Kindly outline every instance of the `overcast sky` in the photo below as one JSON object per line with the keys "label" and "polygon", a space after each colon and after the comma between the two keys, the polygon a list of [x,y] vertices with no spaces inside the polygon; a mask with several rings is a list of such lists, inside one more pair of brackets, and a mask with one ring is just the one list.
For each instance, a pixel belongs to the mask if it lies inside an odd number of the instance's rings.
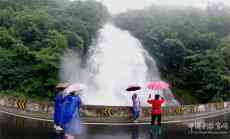
{"label": "overcast sky", "polygon": [[200,7],[204,7],[207,5],[208,1],[211,2],[216,2],[214,3],[222,2],[225,4],[230,5],[230,0],[96,0],[101,2],[105,5],[106,5],[109,10],[111,14],[116,14],[124,12],[128,10],[139,9],[143,9],[143,8],[151,5],[152,4],[159,5],[176,6],[187,6]]}

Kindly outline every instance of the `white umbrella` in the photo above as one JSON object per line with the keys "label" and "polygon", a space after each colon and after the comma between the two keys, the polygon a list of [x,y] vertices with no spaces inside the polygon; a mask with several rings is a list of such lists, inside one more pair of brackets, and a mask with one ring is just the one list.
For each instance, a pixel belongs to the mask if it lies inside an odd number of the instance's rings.
{"label": "white umbrella", "polygon": [[80,94],[80,91],[82,94],[82,90],[86,89],[86,85],[79,83],[75,83],[70,85],[64,90],[64,96],[68,95],[72,92],[75,92]]}

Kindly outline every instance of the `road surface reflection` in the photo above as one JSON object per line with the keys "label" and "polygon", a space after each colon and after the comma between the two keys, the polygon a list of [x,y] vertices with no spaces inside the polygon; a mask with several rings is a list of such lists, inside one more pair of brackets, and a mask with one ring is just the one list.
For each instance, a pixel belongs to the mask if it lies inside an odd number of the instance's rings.
{"label": "road surface reflection", "polygon": [[[149,125],[131,126],[113,126],[91,125],[85,126],[85,129],[81,136],[75,138],[78,139],[217,139],[215,138],[224,139],[229,139],[230,134],[194,134],[190,132],[191,124],[193,123],[182,123],[178,124],[163,124],[161,130],[161,134],[158,136],[151,134]],[[63,139],[63,136],[60,134],[55,134],[52,128],[53,127],[52,123],[27,119],[20,118],[11,116],[4,114],[0,114],[0,139]],[[210,119],[202,120],[205,121],[230,121],[230,114]]]}

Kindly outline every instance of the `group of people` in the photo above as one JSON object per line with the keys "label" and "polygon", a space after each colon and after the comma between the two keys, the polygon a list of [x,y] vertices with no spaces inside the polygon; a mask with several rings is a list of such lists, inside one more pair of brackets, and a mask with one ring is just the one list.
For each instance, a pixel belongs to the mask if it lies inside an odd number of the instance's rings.
{"label": "group of people", "polygon": [[65,135],[64,135],[66,139],[73,139],[75,135],[76,135],[80,134],[81,130],[80,121],[80,114],[81,100],[78,94],[78,92],[71,92],[67,94],[64,91],[65,88],[63,87],[61,88],[57,88],[57,91],[55,99],[54,121],[54,127],[56,131],[60,131],[64,130]]}
{"label": "group of people", "polygon": [[[152,113],[151,111],[152,118],[151,123],[152,125],[156,125],[161,126],[161,115],[162,111],[161,107],[162,105],[165,101],[165,99],[158,94],[156,94],[154,99],[152,99],[151,93],[148,98],[147,103],[152,105]],[[132,98],[133,106],[133,110],[132,108],[133,114],[134,123],[135,121],[136,123],[140,115],[141,111],[141,103],[139,98],[137,94],[133,94]]]}
{"label": "group of people", "polygon": [[[79,135],[82,131],[81,127],[80,118],[80,110],[81,104],[82,102],[80,97],[79,96],[79,92],[74,92],[66,93],[64,87],[60,88],[57,88],[57,91],[55,99],[54,121],[54,127],[56,131],[60,131],[63,130],[65,134],[65,139],[70,139],[74,138],[75,135]],[[161,112],[162,114],[161,105],[164,103],[165,99],[159,95],[157,94],[156,93],[154,100],[150,94],[147,103],[148,103],[152,105],[152,111],[151,113],[152,117],[151,124],[154,125],[161,126]],[[140,117],[141,109],[141,103],[138,95],[137,94],[133,94],[132,99],[133,105],[132,109],[134,122],[138,122],[138,118]]]}

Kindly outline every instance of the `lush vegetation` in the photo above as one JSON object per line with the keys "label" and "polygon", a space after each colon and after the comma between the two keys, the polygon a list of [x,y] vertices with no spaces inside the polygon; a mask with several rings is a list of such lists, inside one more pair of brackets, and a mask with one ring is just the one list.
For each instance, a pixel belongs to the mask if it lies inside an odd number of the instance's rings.
{"label": "lush vegetation", "polygon": [[156,60],[162,76],[163,78],[172,84],[173,92],[177,94],[180,99],[191,95],[192,99],[186,99],[187,103],[201,102],[204,103],[211,101],[224,100],[230,100],[230,14],[229,12],[230,8],[223,5],[211,5],[205,10],[190,8],[182,9],[159,7],[153,6],[147,9],[143,10],[132,11],[119,15],[114,18],[114,22],[121,28],[128,30],[136,37],[141,40],[142,43],[145,48]]}
{"label": "lush vegetation", "polygon": [[[0,94],[20,96],[24,95],[31,98],[53,98],[54,87],[58,82],[58,71],[60,59],[65,48],[77,49],[83,58],[86,55],[91,42],[108,17],[107,9],[99,3],[92,0],[80,1],[56,0],[0,0]],[[182,9],[159,7],[153,6],[144,10],[131,11],[114,17],[114,23],[121,28],[128,30],[141,41],[144,47],[156,60],[162,77],[172,84],[172,91],[185,103],[204,102],[230,99],[230,17],[229,8],[222,5],[213,5],[204,10],[190,8]]]}
{"label": "lush vegetation", "polygon": [[6,94],[19,96],[23,95],[32,98],[47,98],[48,96],[50,99],[53,95],[54,86],[58,83],[58,71],[60,58],[65,48],[77,49],[83,57],[87,52],[88,47],[93,37],[95,37],[97,31],[102,25],[108,16],[107,9],[101,5],[101,4],[91,0],[82,2],[78,1],[58,0],[0,0],[0,90],[1,94]]}

